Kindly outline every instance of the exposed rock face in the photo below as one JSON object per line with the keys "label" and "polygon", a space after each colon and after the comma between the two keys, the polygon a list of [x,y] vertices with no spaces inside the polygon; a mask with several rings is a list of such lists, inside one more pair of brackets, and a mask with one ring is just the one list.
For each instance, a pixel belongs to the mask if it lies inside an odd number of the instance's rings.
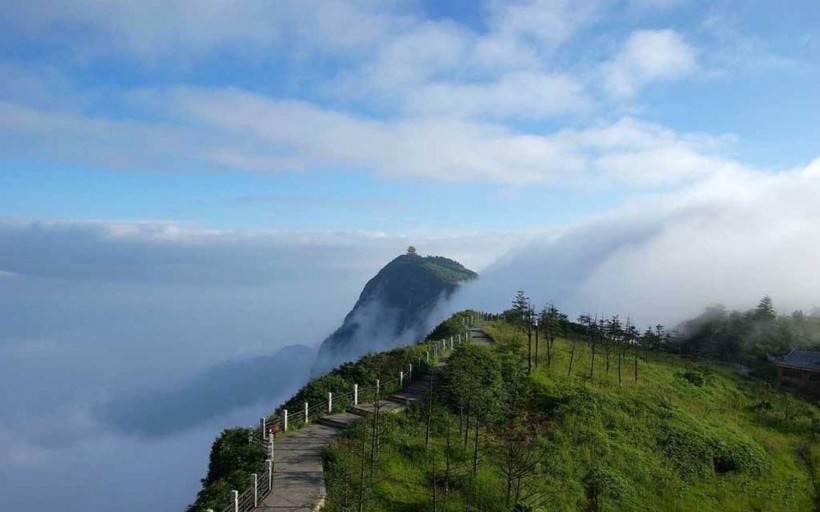
{"label": "exposed rock face", "polygon": [[455,261],[442,257],[433,256],[421,257],[413,251],[394,259],[379,271],[365,286],[357,302],[338,329],[322,343],[313,372],[320,373],[343,362],[356,359],[368,352],[388,349],[422,337],[432,326],[430,317],[440,300],[448,298],[461,282],[476,278],[477,274]]}

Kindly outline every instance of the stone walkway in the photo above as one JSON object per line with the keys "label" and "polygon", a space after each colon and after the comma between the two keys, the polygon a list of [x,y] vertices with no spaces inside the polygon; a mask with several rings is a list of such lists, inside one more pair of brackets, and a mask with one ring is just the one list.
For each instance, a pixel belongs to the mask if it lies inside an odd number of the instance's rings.
{"label": "stone walkway", "polygon": [[[314,423],[276,440],[274,455],[274,479],[273,492],[266,497],[256,511],[311,512],[322,508],[326,495],[321,456],[324,447],[330,443],[346,428],[363,417],[373,412],[374,406],[371,402],[353,407],[347,411],[326,416]],[[389,397],[381,404],[381,413],[395,413],[401,411],[409,404],[423,397],[429,387],[429,374]]]}
{"label": "stone walkway", "polygon": [[472,327],[470,330],[470,340],[472,344],[481,345],[490,345],[494,343],[493,339],[484,331],[479,327]]}
{"label": "stone walkway", "polygon": [[[373,412],[374,406],[370,403],[351,407],[348,411],[325,416],[312,425],[307,426],[276,440],[274,454],[274,481],[273,490],[255,511],[310,512],[320,510],[324,504],[326,493],[321,457],[324,447],[331,443],[343,430],[363,417]],[[392,395],[382,403],[381,412],[395,413],[402,410],[409,404],[422,398],[429,388],[430,373],[399,392]],[[492,339],[478,327],[472,327],[471,332],[471,342],[480,345],[492,345]],[[440,362],[438,368],[444,364]]]}

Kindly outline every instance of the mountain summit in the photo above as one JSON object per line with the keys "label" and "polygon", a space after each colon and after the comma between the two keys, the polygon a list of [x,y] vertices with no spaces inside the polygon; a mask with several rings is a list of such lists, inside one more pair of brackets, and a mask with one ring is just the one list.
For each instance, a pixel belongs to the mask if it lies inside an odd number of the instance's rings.
{"label": "mountain summit", "polygon": [[365,286],[352,310],[347,314],[342,325],[321,344],[314,371],[321,372],[345,361],[356,359],[370,351],[386,349],[422,337],[431,326],[431,315],[441,298],[449,298],[461,282],[474,279],[479,275],[453,260],[438,256],[419,256],[412,245],[405,255],[398,256],[379,271]]}

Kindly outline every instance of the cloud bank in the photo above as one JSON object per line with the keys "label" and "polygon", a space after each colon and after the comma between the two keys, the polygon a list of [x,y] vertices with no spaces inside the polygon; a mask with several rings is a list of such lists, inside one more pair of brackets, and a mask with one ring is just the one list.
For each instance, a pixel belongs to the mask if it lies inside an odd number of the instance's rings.
{"label": "cloud bank", "polygon": [[631,317],[640,324],[652,325],[658,321],[672,325],[699,312],[706,305],[719,302],[731,307],[748,308],[768,293],[784,314],[796,309],[810,309],[820,303],[820,275],[816,270],[820,244],[820,226],[816,221],[820,212],[820,160],[805,167],[774,174],[741,170],[706,179],[684,190],[647,199],[537,239],[505,255],[483,272],[480,281],[463,288],[453,308],[477,304],[495,311],[507,309],[516,290],[525,289],[539,307],[551,302],[574,315],[582,313],[618,314]]}
{"label": "cloud bank", "polygon": [[[0,387],[5,390],[0,399],[0,479],[0,508],[12,510],[26,508],[46,509],[56,498],[71,504],[66,510],[96,509],[101,504],[128,496],[131,509],[179,510],[192,499],[206,468],[209,446],[222,427],[248,424],[272,409],[308,376],[313,353],[276,352],[288,343],[317,344],[336,328],[355,301],[361,287],[382,265],[414,242],[423,250],[455,255],[476,265],[485,265],[499,254],[498,240],[473,234],[445,236],[390,236],[380,233],[309,233],[220,231],[173,223],[151,222],[0,222],[0,265]],[[60,482],[46,494],[36,492],[42,479]]]}

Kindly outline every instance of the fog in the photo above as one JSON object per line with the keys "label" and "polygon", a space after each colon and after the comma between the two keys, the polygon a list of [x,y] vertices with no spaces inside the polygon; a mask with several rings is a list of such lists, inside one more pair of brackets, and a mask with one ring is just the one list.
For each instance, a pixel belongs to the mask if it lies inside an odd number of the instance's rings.
{"label": "fog", "polygon": [[[224,427],[254,424],[307,380],[314,347],[340,325],[367,280],[412,242],[428,252],[453,255],[473,265],[492,260],[499,249],[477,236],[456,236],[438,239],[355,233],[319,234],[216,232],[191,226],[157,223],[49,222],[43,223],[0,223],[0,430],[0,510],[47,509],[59,502],[63,511],[96,510],[116,500],[118,510],[178,511],[192,501],[205,474],[210,444]],[[278,354],[283,346],[307,345]]]}
{"label": "fog", "polygon": [[786,313],[798,308],[808,310],[820,303],[820,274],[817,270],[820,239],[820,160],[807,167],[776,174],[740,170],[715,176],[673,194],[662,194],[622,207],[603,216],[534,239],[500,258],[482,272],[481,280],[464,287],[449,306],[449,311],[472,305],[496,312],[509,308],[516,290],[525,290],[539,308],[551,301],[574,317],[583,312],[629,316],[641,326],[662,322],[672,326],[701,312],[706,305],[716,303],[739,309],[754,307],[762,296],[769,294],[780,311]]}

